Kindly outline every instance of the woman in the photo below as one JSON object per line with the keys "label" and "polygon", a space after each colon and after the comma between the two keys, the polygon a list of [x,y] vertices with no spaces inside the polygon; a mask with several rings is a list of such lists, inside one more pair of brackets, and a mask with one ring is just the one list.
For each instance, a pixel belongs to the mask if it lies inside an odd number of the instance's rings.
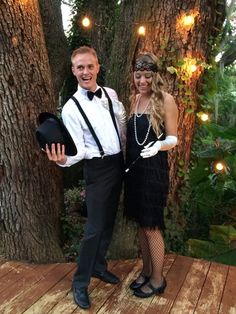
{"label": "woman", "polygon": [[141,249],[143,264],[143,268],[138,277],[131,283],[130,287],[134,292],[137,297],[149,297],[153,295],[163,293],[166,286],[166,281],[162,274],[165,248],[162,232],[164,228],[164,220],[163,213],[168,193],[169,180],[168,175],[168,170],[167,151],[172,148],[177,144],[177,127],[178,111],[174,100],[172,96],[162,90],[163,86],[163,82],[158,72],[157,63],[157,59],[152,53],[148,53],[138,56],[134,64],[133,71],[133,81],[131,85],[131,107],[130,118],[128,122],[127,135],[127,164],[129,168],[126,170],[125,201],[125,215],[138,223],[138,235]]}

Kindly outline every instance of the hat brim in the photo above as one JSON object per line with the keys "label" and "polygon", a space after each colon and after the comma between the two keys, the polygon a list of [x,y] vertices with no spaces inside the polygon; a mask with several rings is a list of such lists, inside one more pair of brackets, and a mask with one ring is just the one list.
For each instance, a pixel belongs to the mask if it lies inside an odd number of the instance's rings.
{"label": "hat brim", "polygon": [[56,143],[59,143],[65,145],[65,154],[69,156],[73,156],[77,154],[77,149],[75,144],[69,132],[63,122],[55,115],[51,113],[47,112],[43,112],[39,114],[38,119],[39,126],[36,130],[36,138],[40,146],[40,147],[45,149],[47,143],[50,147],[52,143],[58,144]]}

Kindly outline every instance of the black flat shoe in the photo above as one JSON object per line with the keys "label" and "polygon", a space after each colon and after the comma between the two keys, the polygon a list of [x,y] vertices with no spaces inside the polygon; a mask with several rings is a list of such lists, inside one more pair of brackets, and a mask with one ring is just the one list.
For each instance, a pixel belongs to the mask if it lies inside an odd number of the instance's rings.
{"label": "black flat shoe", "polygon": [[153,285],[149,282],[147,285],[147,287],[151,289],[151,292],[145,292],[140,288],[134,290],[134,295],[141,298],[145,298],[164,293],[164,291],[167,285],[166,280],[164,277],[160,286],[156,288],[152,286]]}
{"label": "black flat shoe", "polygon": [[81,308],[84,309],[89,309],[91,305],[89,298],[89,297],[88,293],[87,288],[78,288],[74,287],[72,288],[73,292],[73,295],[75,303]]}
{"label": "black flat shoe", "polygon": [[92,277],[98,278],[103,281],[107,283],[114,284],[116,284],[120,282],[119,278],[112,273],[107,270],[103,272],[93,272]]}
{"label": "black flat shoe", "polygon": [[[131,288],[129,289],[135,290],[142,287],[144,285],[149,281],[150,277],[151,276],[146,276],[142,274],[140,274],[137,279],[136,279],[131,283],[129,287]],[[144,278],[144,281],[142,283],[138,282],[137,281],[137,280],[140,276]]]}

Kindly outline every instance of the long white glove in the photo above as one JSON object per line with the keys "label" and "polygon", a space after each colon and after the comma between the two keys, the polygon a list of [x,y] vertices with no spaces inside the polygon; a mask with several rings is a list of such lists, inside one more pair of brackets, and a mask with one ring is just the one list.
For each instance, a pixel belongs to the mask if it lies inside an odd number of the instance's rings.
{"label": "long white glove", "polygon": [[159,150],[165,151],[170,149],[177,145],[177,137],[175,136],[169,135],[167,136],[166,136],[165,140],[161,141],[156,141],[153,145],[153,142],[150,142],[148,145],[144,146],[144,148],[141,152],[140,154],[142,158],[148,158],[153,156],[157,154]]}

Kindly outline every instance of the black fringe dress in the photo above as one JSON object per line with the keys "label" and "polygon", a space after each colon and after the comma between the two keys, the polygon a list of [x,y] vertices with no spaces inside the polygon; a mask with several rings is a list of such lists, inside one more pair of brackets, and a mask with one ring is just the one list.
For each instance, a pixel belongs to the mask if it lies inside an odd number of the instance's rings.
{"label": "black fringe dress", "polygon": [[[160,151],[154,156],[149,158],[145,158],[140,157],[136,163],[132,166],[125,176],[124,213],[127,218],[135,221],[142,227],[148,227],[153,228],[157,227],[161,230],[165,229],[164,222],[164,207],[166,206],[169,184],[169,173],[167,155],[167,151]],[[135,138],[134,121],[134,114],[128,122],[127,133],[126,167],[129,167],[134,160],[139,156],[143,146],[152,141],[157,141],[157,137],[152,128],[152,126],[146,141],[142,146],[138,145]],[[144,114],[142,116],[136,117],[137,135],[139,142],[142,143],[147,133],[149,124],[148,115]],[[163,140],[165,137],[164,129],[160,131],[164,133],[159,140]]]}

